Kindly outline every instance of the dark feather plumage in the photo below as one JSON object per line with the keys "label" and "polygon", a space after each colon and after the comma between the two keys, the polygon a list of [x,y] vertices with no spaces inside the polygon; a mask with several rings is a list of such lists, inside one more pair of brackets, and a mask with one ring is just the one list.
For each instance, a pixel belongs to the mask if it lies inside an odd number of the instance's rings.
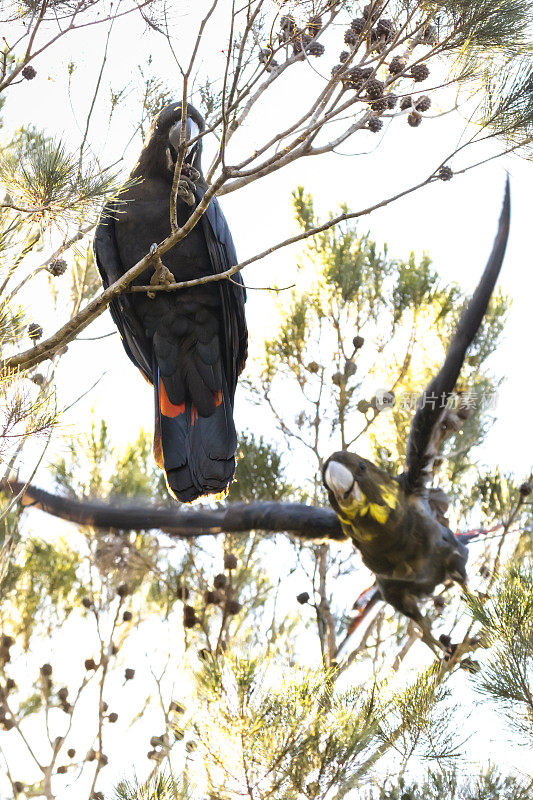
{"label": "dark feather plumage", "polygon": [[358,455],[344,451],[334,453],[324,464],[323,478],[331,504],[337,514],[344,532],[361,552],[363,563],[376,574],[376,590],[384,600],[419,624],[425,641],[433,650],[447,649],[433,637],[429,624],[418,608],[418,598],[432,593],[438,585],[451,580],[466,586],[467,549],[448,527],[445,517],[447,498],[441,490],[428,489],[436,454],[447,429],[454,429],[453,410],[441,406],[440,399],[449,397],[454,390],[466,353],[476,334],[486,312],[503,260],[508,236],[510,219],[510,194],[508,181],[497,235],[490,258],[478,285],[460,321],[440,371],[428,386],[412,422],[407,448],[406,471],[395,478]]}
{"label": "dark feather plumage", "polygon": [[[154,386],[156,409],[154,451],[158,464],[165,469],[169,486],[178,499],[188,503],[201,495],[222,492],[231,480],[235,466],[236,437],[232,410],[238,376],[243,369],[247,352],[247,333],[244,313],[245,291],[239,273],[231,281],[225,280],[149,297],[143,293],[124,295],[112,301],[111,310],[128,356]],[[152,244],[160,242],[170,234],[170,197],[181,119],[181,103],[173,103],[162,110],[152,124],[143,149],[119,201],[105,207],[96,232],[94,246],[97,264],[105,286],[109,285],[147,254]],[[162,261],[177,282],[223,272],[238,262],[231,234],[217,200],[213,198],[201,219],[185,238],[164,254]],[[193,190],[196,205],[208,189],[201,173],[202,138],[189,147],[183,172],[192,167],[201,174]],[[188,103],[187,125],[201,133],[205,128],[203,117]],[[178,194],[177,223],[182,226],[191,214],[191,208]],[[139,285],[148,285],[153,274],[151,266],[133,282]]]}

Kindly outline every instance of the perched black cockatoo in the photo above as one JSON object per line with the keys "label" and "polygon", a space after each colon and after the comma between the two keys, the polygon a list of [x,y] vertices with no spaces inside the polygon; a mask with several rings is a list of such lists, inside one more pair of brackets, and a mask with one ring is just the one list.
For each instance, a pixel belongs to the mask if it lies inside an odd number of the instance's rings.
{"label": "perched black cockatoo", "polygon": [[467,548],[446,525],[442,512],[446,497],[441,490],[428,488],[434,461],[450,412],[441,398],[447,399],[454,390],[467,350],[476,335],[485,313],[502,264],[508,236],[510,213],[509,184],[507,180],[504,202],[498,232],[490,258],[477,288],[462,316],[441,370],[428,386],[413,419],[407,446],[406,469],[400,476],[392,477],[370,461],[354,453],[343,451],[333,453],[323,465],[323,479],[331,504],[341,523],[344,533],[361,553],[364,564],[375,573],[377,588],[382,598],[418,624],[422,632],[422,638],[435,652],[448,649],[433,637],[429,623],[419,610],[418,598],[432,594],[437,585],[452,580],[466,587]]}
{"label": "perched black cockatoo", "polygon": [[[168,292],[122,294],[111,303],[111,313],[119,330],[126,353],[155,389],[155,416],[154,453],[157,464],[165,470],[168,486],[178,500],[188,503],[203,495],[222,492],[231,481],[235,467],[236,433],[233,418],[233,404],[238,375],[244,367],[247,351],[247,332],[244,313],[245,292],[239,272],[232,278]],[[181,102],[166,105],[153,122],[138,161],[118,202],[109,203],[103,210],[94,240],[96,261],[105,287],[110,285],[170,234],[170,196],[181,132]],[[187,236],[163,255],[156,282],[183,281],[222,272],[238,262],[232,236],[216,198],[212,199],[204,215]],[[177,200],[177,224],[183,226],[207,189],[201,170],[202,137],[197,139],[187,149]],[[187,104],[186,141],[194,140],[206,127],[197,109]],[[148,285],[155,271],[151,265],[133,283]]]}

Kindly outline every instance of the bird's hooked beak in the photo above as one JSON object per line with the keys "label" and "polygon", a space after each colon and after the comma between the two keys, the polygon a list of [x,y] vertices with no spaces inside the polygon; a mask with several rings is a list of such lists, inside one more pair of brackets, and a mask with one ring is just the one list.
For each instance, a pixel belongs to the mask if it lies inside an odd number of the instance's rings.
{"label": "bird's hooked beak", "polygon": [[[199,127],[195,121],[190,117],[187,116],[185,128],[185,141],[188,142],[197,137],[200,131]],[[169,133],[169,142],[177,154],[180,143],[181,129],[181,118],[171,129]],[[185,160],[187,163],[191,164],[197,151],[200,139],[193,143],[187,149]]]}
{"label": "bird's hooked beak", "polygon": [[361,501],[363,496],[359,486],[351,471],[341,463],[334,461],[330,461],[324,473],[324,480],[326,485],[334,494],[337,501],[341,506],[353,503],[354,500],[357,504]]}

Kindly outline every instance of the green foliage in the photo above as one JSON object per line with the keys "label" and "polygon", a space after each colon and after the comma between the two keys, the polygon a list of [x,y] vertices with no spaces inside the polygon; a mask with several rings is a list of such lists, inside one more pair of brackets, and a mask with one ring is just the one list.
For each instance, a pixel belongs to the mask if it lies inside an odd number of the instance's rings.
{"label": "green foliage", "polygon": [[282,465],[282,458],[275,446],[264,441],[263,437],[256,438],[253,433],[244,433],[239,438],[235,477],[229,489],[228,496],[228,502],[280,500],[288,498],[292,490],[291,486],[286,482]]}
{"label": "green foliage", "polygon": [[83,167],[76,156],[68,152],[64,143],[36,137],[31,148],[27,149],[22,143],[6,152],[0,160],[0,183],[7,193],[10,203],[28,213],[28,220],[36,223],[42,228],[86,217],[96,213],[101,202],[115,188],[115,176],[108,171],[102,171],[94,165]]}
{"label": "green foliage", "polygon": [[29,437],[48,437],[57,420],[57,413],[54,389],[44,384],[40,389],[31,384],[26,373],[21,373],[17,370],[6,368],[0,371],[0,458],[7,464],[12,456],[24,443]]}
{"label": "green foliage", "polygon": [[406,311],[416,312],[425,307],[440,306],[436,320],[448,317],[459,295],[459,288],[453,285],[445,291],[439,290],[439,278],[437,274],[431,267],[431,260],[427,253],[423,255],[420,263],[416,265],[415,254],[411,252],[408,262],[400,262],[397,266],[396,282],[392,292],[392,298],[395,322],[399,322]]}
{"label": "green foliage", "polygon": [[81,250],[75,251],[71,271],[71,285],[70,289],[71,301],[76,312],[84,301],[89,301],[94,297],[101,287],[101,279],[98,272],[95,261],[92,246],[88,246]]}
{"label": "green foliage", "polygon": [[12,307],[6,303],[0,304],[0,353],[2,348],[14,345],[21,339],[25,329],[25,321],[24,312],[21,307]]}
{"label": "green foliage", "polygon": [[[380,250],[368,234],[359,235],[352,221],[316,235],[307,246],[299,268],[308,274],[306,289],[293,289],[288,306],[282,312],[278,332],[266,342],[261,392],[255,388],[257,402],[266,395],[283,435],[313,451],[318,468],[323,457],[333,449],[353,447],[363,435],[379,466],[397,472],[402,470],[408,433],[417,399],[440,367],[466,300],[456,284],[443,284],[426,253],[417,261],[413,252],[406,261],[390,259],[386,245]],[[500,294],[493,298],[486,317],[468,355],[461,377],[461,385],[468,393],[473,411],[459,433],[450,437],[445,446],[446,461],[439,476],[452,494],[472,465],[471,450],[483,440],[491,423],[486,409],[497,385],[484,366],[500,339],[509,302]],[[301,230],[307,230],[318,224],[311,196],[301,186],[292,194],[296,218]],[[300,408],[292,421],[286,409],[278,408],[274,400],[281,381],[293,380],[300,393]],[[394,391],[397,404],[383,413],[373,403],[373,395],[379,387]],[[312,497],[320,497],[320,479],[316,477]],[[373,355],[369,352],[369,341],[375,342]]]}
{"label": "green foliage", "polygon": [[111,441],[105,419],[98,422],[93,417],[89,433],[81,441],[72,439],[68,444],[68,456],[60,458],[51,468],[57,484],[71,496],[107,497],[111,493],[127,498],[145,496],[167,498],[169,494],[163,486],[151,456],[151,439],[145,432],[141,431],[136,441],[125,448],[124,452],[116,453]]}
{"label": "green foliage", "polygon": [[464,55],[475,53],[487,55],[488,50],[500,50],[520,53],[527,40],[527,29],[531,16],[531,3],[527,0],[440,0],[436,2],[423,4],[439,14],[443,31],[442,38],[448,38],[446,49],[461,49]]}
{"label": "green foliage", "polygon": [[38,712],[43,707],[43,698],[41,692],[35,692],[27,697],[19,703],[19,714],[22,719]]}
{"label": "green foliage", "polygon": [[373,800],[530,800],[533,789],[533,783],[515,776],[504,776],[494,767],[490,767],[479,775],[468,778],[462,777],[458,771],[430,772],[423,782],[415,782],[407,781],[402,777],[393,785],[383,787],[377,795],[372,794]]}
{"label": "green foliage", "polygon": [[379,713],[373,693],[361,689],[340,691],[333,690],[329,673],[305,671],[260,658],[245,658],[229,654],[224,660],[209,660],[198,675],[198,693],[207,701],[194,719],[198,747],[213,792],[234,795],[249,786],[272,798],[290,797],[301,794],[310,798],[327,796],[331,792],[340,797],[360,770],[364,774],[366,761],[380,746],[377,723]]}
{"label": "green foliage", "polygon": [[275,372],[274,361],[281,361],[294,371],[299,380],[304,379],[301,371],[307,342],[308,322],[308,316],[313,300],[309,294],[294,299],[291,307],[281,323],[276,339],[266,342],[265,348],[269,370],[269,374],[273,376]]}
{"label": "green foliage", "polygon": [[406,764],[415,753],[424,759],[437,760],[441,763],[448,759],[456,757],[459,750],[464,743],[455,729],[450,726],[450,717],[453,712],[449,705],[450,691],[444,682],[440,673],[440,666],[437,662],[433,667],[419,673],[415,681],[404,690],[396,693],[387,706],[385,715],[381,725],[381,733],[385,742],[396,750],[402,759],[402,763]]}
{"label": "green foliage", "polygon": [[512,500],[517,498],[517,490],[513,488],[511,476],[502,474],[497,467],[494,471],[481,474],[475,482],[471,492],[473,502],[480,505],[483,514],[487,519],[492,521],[504,519],[508,515],[513,504]]}
{"label": "green foliage", "polygon": [[143,783],[123,781],[119,783],[115,790],[114,800],[186,800],[189,796],[187,788],[182,786],[170,775],[166,775],[162,773],[158,773]]}
{"label": "green foliage", "polygon": [[16,552],[16,557],[11,567],[10,585],[3,586],[4,602],[10,607],[9,616],[14,633],[21,636],[24,647],[28,648],[33,629],[39,623],[46,625],[50,624],[51,619],[57,617],[63,619],[70,613],[79,586],[78,571],[80,564],[80,556],[62,540],[55,545],[36,538],[29,538],[19,545]]}
{"label": "green foliage", "polygon": [[533,98],[532,94],[533,80],[533,67],[529,56],[519,58],[517,65],[512,61],[506,65],[507,69],[494,72],[488,70],[485,77],[486,88],[483,112],[485,119],[508,144],[520,146],[523,141],[524,134],[530,137],[533,132]]}
{"label": "green foliage", "polygon": [[474,619],[483,626],[483,636],[490,648],[488,659],[474,679],[475,684],[480,693],[497,701],[501,706],[511,726],[527,737],[530,742],[533,735],[533,575],[530,562],[511,563],[502,575],[488,600],[473,596],[469,598],[469,605]]}
{"label": "green foliage", "polygon": [[13,258],[16,258],[15,251],[20,248],[21,236],[23,236],[23,220],[21,215],[13,215],[6,209],[0,208],[0,274],[4,280],[4,275],[12,265]]}
{"label": "green foliage", "polygon": [[305,231],[312,230],[315,226],[315,215],[312,195],[304,191],[304,186],[298,186],[292,193],[292,199],[295,216],[300,227]]}

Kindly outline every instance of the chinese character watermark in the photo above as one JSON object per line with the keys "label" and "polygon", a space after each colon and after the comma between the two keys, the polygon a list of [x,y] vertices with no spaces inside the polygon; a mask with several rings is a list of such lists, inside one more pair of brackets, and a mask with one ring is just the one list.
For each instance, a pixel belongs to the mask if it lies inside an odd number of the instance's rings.
{"label": "chinese character watermark", "polygon": [[376,391],[373,401],[378,411],[395,406],[401,409],[414,411],[420,408],[429,407],[433,410],[446,408],[456,411],[460,409],[483,411],[496,409],[498,397],[497,392],[471,389],[449,393],[443,392],[439,394],[426,390],[422,392],[405,392],[395,396],[394,392],[382,388]]}

